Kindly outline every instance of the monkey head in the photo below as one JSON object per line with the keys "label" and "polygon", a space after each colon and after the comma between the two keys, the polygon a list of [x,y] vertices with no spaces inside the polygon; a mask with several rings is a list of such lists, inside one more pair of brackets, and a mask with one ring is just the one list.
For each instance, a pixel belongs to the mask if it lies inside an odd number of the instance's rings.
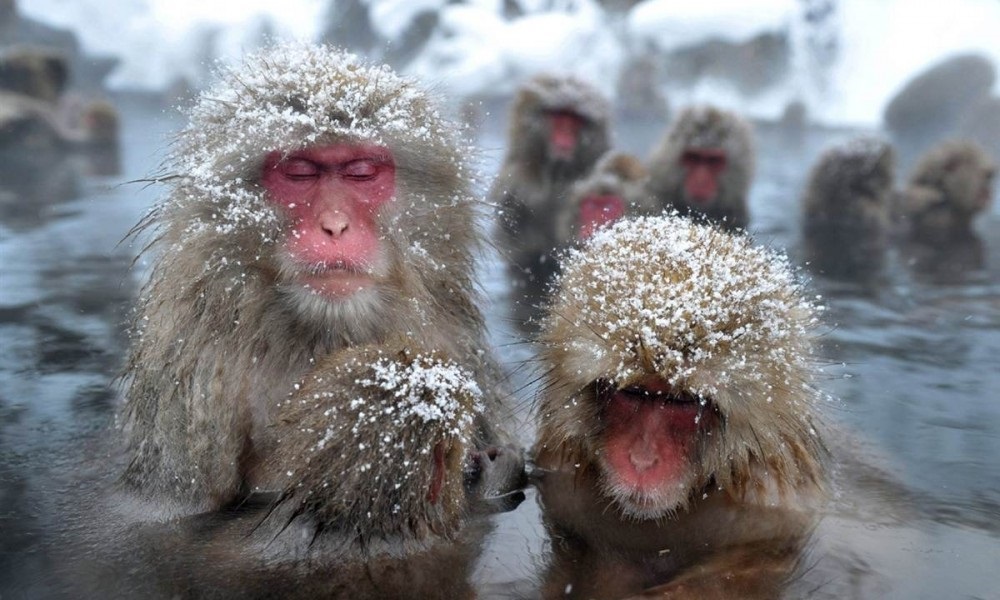
{"label": "monkey head", "polygon": [[470,252],[476,241],[474,202],[465,170],[471,152],[415,84],[384,67],[369,66],[352,55],[322,47],[293,44],[270,48],[246,58],[243,65],[222,71],[219,85],[201,95],[168,160],[165,180],[174,190],[150,220],[168,226],[162,239],[176,247],[163,258],[163,270],[188,257],[201,263],[201,278],[227,290],[223,296],[269,296],[311,327],[362,342],[383,336],[358,332],[378,330],[386,312],[410,316],[414,327],[423,318],[414,307],[436,305],[434,297],[449,285],[469,286]]}
{"label": "monkey head", "polygon": [[557,224],[560,245],[565,245],[588,238],[600,228],[628,215],[634,215],[638,211],[645,211],[648,203],[643,202],[643,186],[647,173],[640,160],[634,156],[618,152],[609,152],[599,160],[588,177],[576,183],[571,190],[569,204]]}
{"label": "monkey head", "polygon": [[746,197],[754,169],[754,152],[751,129],[747,123],[734,114],[711,106],[694,106],[681,112],[650,160],[651,189],[656,196],[667,200],[677,208],[740,221],[734,226],[745,227]]}
{"label": "monkey head", "polygon": [[953,211],[963,214],[973,215],[983,211],[990,205],[993,199],[993,185],[997,167],[996,163],[983,148],[974,142],[964,141],[949,141],[932,150],[918,164],[911,179],[911,185],[926,187],[940,191]]}
{"label": "monkey head", "polygon": [[602,495],[627,519],[656,519],[674,514],[709,489],[719,488],[738,500],[750,494],[775,494],[820,481],[820,441],[812,425],[815,393],[810,382],[810,361],[817,310],[802,294],[785,257],[716,228],[669,214],[619,221],[595,233],[582,248],[568,252],[540,337],[542,363],[548,374],[541,397],[539,447],[565,457],[563,463],[593,474]]}
{"label": "monkey head", "polygon": [[810,177],[809,191],[805,200],[807,211],[823,217],[826,222],[839,222],[876,227],[884,227],[888,218],[889,205],[895,180],[895,152],[890,144],[884,140],[872,137],[860,137],[827,150],[821,157],[814,168]]}
{"label": "monkey head", "polygon": [[529,164],[534,163],[541,168],[551,168],[574,173],[588,169],[609,147],[608,123],[610,112],[610,104],[597,89],[577,78],[541,74],[529,80],[519,91],[513,105],[511,127],[512,152]]}
{"label": "monkey head", "polygon": [[483,411],[482,393],[471,374],[439,353],[413,351],[400,342],[377,346],[361,346],[328,355],[289,398],[279,405],[278,422],[279,433],[273,469],[285,477],[285,499],[298,503],[298,510],[314,516],[323,527],[355,527],[358,537],[397,535],[418,540],[429,535],[448,537],[456,532],[468,508],[463,469],[473,442],[475,418]]}

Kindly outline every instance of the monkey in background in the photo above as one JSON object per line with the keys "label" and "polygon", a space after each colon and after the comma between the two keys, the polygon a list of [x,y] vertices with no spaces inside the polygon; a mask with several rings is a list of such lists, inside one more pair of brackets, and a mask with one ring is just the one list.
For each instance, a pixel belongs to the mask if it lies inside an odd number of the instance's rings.
{"label": "monkey in background", "polygon": [[54,107],[62,96],[69,82],[70,75],[69,66],[66,58],[58,52],[41,47],[25,46],[12,46],[0,52],[0,90],[22,95],[39,101]]}
{"label": "monkey in background", "polygon": [[544,372],[538,408],[539,434],[534,450],[543,515],[552,539],[552,556],[541,595],[546,598],[618,598],[648,590],[648,598],[773,598],[793,575],[825,497],[825,449],[818,431],[812,360],[817,309],[805,298],[785,258],[738,235],[674,215],[621,220],[596,234],[579,250],[571,251],[564,263],[540,337],[540,362]]}
{"label": "monkey in background", "polygon": [[982,267],[985,254],[982,241],[974,229],[974,219],[986,210],[993,201],[996,161],[981,147],[972,141],[954,140],[944,142],[929,151],[919,160],[910,177],[908,184],[897,196],[896,217],[900,224],[902,243],[901,249],[909,265],[918,271],[947,278]]}
{"label": "monkey in background", "polygon": [[599,160],[590,174],[572,187],[568,204],[559,211],[556,224],[557,246],[563,248],[587,239],[600,228],[626,216],[634,216],[651,212],[651,203],[645,194],[646,169],[638,158],[629,154],[617,152],[609,152]]}
{"label": "monkey in background", "polygon": [[895,176],[895,152],[888,142],[875,138],[861,137],[825,150],[812,169],[803,199],[803,233],[807,259],[819,273],[837,279],[864,279],[879,273],[883,267],[890,228],[890,214]]}
{"label": "monkey in background", "polygon": [[124,487],[147,504],[146,517],[167,517],[222,509],[270,483],[260,468],[275,449],[275,407],[325,355],[403,335],[418,347],[458,358],[485,392],[474,445],[485,449],[503,441],[499,432],[500,374],[484,339],[483,322],[474,291],[473,252],[483,239],[476,227],[475,200],[468,178],[469,150],[423,92],[385,67],[369,66],[353,56],[326,48],[293,44],[263,50],[223,73],[221,81],[193,106],[190,124],[179,134],[160,181],[170,185],[170,193],[135,229],[150,234],[159,253],[138,301],[125,377],[125,404],[121,417],[130,459],[123,476]]}
{"label": "monkey in background", "polygon": [[661,208],[674,207],[681,215],[699,214],[729,230],[744,229],[749,225],[748,193],[755,167],[755,154],[752,130],[749,124],[734,113],[709,106],[688,107],[680,113],[648,161],[649,176],[648,191]]}
{"label": "monkey in background", "polygon": [[908,228],[908,234],[911,239],[933,244],[974,238],[973,220],[989,206],[993,199],[993,183],[997,169],[996,162],[975,142],[955,140],[941,143],[922,157],[915,168],[901,197],[899,212]]}
{"label": "monkey in background", "polygon": [[610,104],[597,89],[577,78],[541,74],[527,81],[516,94],[511,111],[507,153],[488,197],[498,209],[497,241],[516,286],[525,289],[525,303],[530,304],[541,298],[545,286],[557,268],[552,252],[556,245],[556,225],[554,216],[564,210],[572,185],[588,174],[595,163],[610,148]]}

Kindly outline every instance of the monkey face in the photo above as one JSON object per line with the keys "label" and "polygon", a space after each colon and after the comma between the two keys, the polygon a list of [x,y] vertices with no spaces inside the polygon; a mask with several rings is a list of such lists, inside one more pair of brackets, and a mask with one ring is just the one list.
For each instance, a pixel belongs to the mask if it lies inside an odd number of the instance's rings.
{"label": "monkey face", "polygon": [[687,148],[680,157],[681,165],[684,170],[684,195],[690,204],[705,206],[711,205],[717,198],[720,186],[720,179],[727,166],[727,155],[724,149],[718,148]]}
{"label": "monkey face", "polygon": [[597,194],[585,196],[580,203],[578,217],[578,238],[584,240],[588,238],[598,229],[621,218],[625,213],[625,203],[619,194],[611,193]]}
{"label": "monkey face", "polygon": [[270,200],[285,211],[291,222],[283,243],[284,272],[290,284],[332,301],[342,300],[372,286],[385,271],[385,255],[378,233],[378,218],[384,206],[395,198],[395,167],[391,152],[385,147],[348,144],[336,144],[309,148],[284,156],[273,152],[265,162],[261,183],[268,191]]}
{"label": "monkey face", "polygon": [[656,518],[686,502],[691,491],[701,485],[702,474],[699,467],[702,438],[718,425],[712,403],[707,399],[679,390],[659,376],[647,376],[629,385],[617,388],[605,382],[597,382],[598,398],[602,425],[598,443],[601,450],[598,455],[602,483],[606,494],[614,499],[627,515],[637,518]]}
{"label": "monkey face", "polygon": [[738,498],[755,479],[751,471],[762,465],[788,476],[778,487],[817,477],[818,467],[807,459],[817,443],[809,409],[815,395],[808,383],[815,308],[803,297],[785,258],[740,237],[673,215],[621,220],[596,232],[581,248],[567,253],[541,336],[547,379],[542,399],[539,444],[548,454],[569,456],[563,463],[598,475],[600,491],[626,518],[655,519],[680,511],[711,482]]}

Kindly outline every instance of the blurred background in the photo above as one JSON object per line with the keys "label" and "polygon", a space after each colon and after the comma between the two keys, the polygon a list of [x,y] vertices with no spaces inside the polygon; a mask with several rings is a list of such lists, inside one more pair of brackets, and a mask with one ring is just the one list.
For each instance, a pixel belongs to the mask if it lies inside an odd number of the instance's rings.
{"label": "blurred background", "polygon": [[[508,103],[521,82],[540,71],[576,74],[600,88],[615,104],[615,145],[644,158],[679,109],[693,102],[708,102],[740,112],[757,126],[758,168],[750,194],[751,232],[760,242],[785,249],[802,267],[799,205],[809,168],[824,149],[866,132],[889,138],[900,153],[900,182],[917,156],[936,142],[952,137],[970,138],[1000,157],[1000,0],[149,0],[0,0],[0,69],[18,47],[57,54],[65,60],[65,84],[44,98],[0,97],[0,124],[26,122],[30,129],[0,128],[0,420],[0,598],[66,596],[52,584],[53,548],[67,524],[67,505],[115,467],[100,444],[111,436],[119,392],[114,382],[127,346],[125,325],[148,262],[133,260],[142,245],[124,238],[163,190],[131,182],[155,173],[192,99],[212,82],[212,70],[276,39],[316,40],[340,45],[418,78],[466,122],[482,153],[482,184],[489,185],[503,156]],[[1000,209],[995,201],[976,225],[984,247],[977,260],[927,272],[895,253],[878,282],[844,282],[805,272],[828,308],[823,352],[832,419],[856,434],[854,445],[887,475],[866,494],[876,500],[847,520],[836,546],[852,570],[854,598],[988,598],[1000,587],[995,565],[1000,553],[1000,242]],[[486,597],[515,597],[530,585],[546,546],[537,507],[531,500],[501,520],[491,546],[479,562]],[[532,399],[531,350],[506,317],[509,287],[501,261],[490,254],[482,267],[492,333],[512,381],[521,420]],[[517,432],[527,445],[533,437],[526,419]],[[931,68],[930,84],[914,85]]]}

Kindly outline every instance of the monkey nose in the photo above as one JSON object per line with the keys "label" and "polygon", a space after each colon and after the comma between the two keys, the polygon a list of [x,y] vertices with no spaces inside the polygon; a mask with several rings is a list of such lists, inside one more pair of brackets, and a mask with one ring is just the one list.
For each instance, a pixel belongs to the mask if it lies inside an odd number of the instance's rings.
{"label": "monkey nose", "polygon": [[319,215],[318,223],[323,232],[330,237],[337,238],[341,236],[349,228],[350,222],[348,217],[345,213],[338,211],[326,211]]}

